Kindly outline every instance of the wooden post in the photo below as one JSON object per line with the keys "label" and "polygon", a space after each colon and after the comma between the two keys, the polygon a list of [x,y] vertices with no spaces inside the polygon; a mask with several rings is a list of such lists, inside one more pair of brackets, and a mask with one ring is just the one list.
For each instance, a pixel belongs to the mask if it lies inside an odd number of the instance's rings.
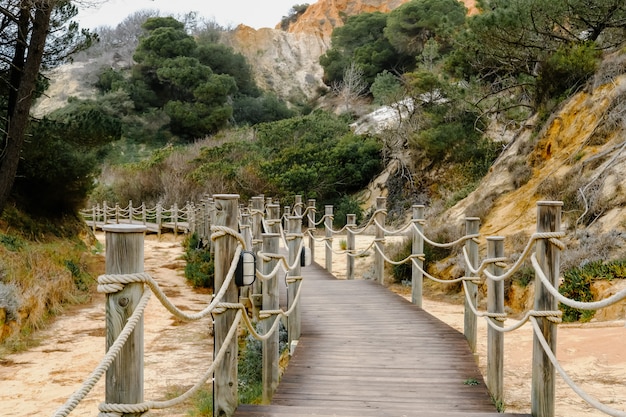
{"label": "wooden post", "polygon": [[[258,254],[263,248],[263,216],[265,200],[263,196],[252,197],[252,208],[253,210],[251,218],[252,244],[252,249],[255,254]],[[261,307],[261,299],[263,291],[263,283],[259,280],[255,280],[252,286],[251,292],[252,290],[251,300],[253,305],[257,308]]]}
{"label": "wooden post", "polygon": [[[92,228],[93,233],[96,233],[98,219],[97,210],[96,205],[92,206],[92,219],[93,223]],[[99,210],[99,205],[98,208]]]}
{"label": "wooden post", "polygon": [[115,223],[118,224],[119,224],[120,209],[119,204],[120,203],[116,203],[115,208]]}
{"label": "wooden post", "polygon": [[[238,404],[238,388],[237,369],[238,349],[237,338],[233,338],[228,346],[223,362],[215,367],[213,390],[213,415],[216,417],[233,416]],[[225,236],[215,240],[215,255],[214,259],[215,289],[216,294],[220,290],[225,281],[237,247],[237,239],[231,236]],[[238,203],[239,195],[214,195],[216,209],[215,222],[216,226],[223,226],[234,230],[238,230]],[[236,316],[236,310],[230,309],[223,313],[214,315],[214,358],[222,347]],[[221,301],[227,303],[238,303],[238,290],[233,278],[230,283]]]}
{"label": "wooden post", "polygon": [[107,203],[105,200],[103,203],[103,215],[104,213],[103,219],[103,223],[106,224],[107,224],[108,220],[108,210]]}
{"label": "wooden post", "polygon": [[[240,232],[246,245],[246,249],[252,251],[252,240],[251,221],[249,213],[241,213],[240,220]],[[250,286],[242,286],[239,290],[240,302],[244,305],[246,305],[248,309],[250,306],[248,302],[250,299]],[[253,314],[256,312],[252,309]],[[257,318],[259,316],[254,316]]]}
{"label": "wooden post", "polygon": [[[473,353],[476,353],[477,335],[477,318],[469,305],[470,301],[475,308],[477,307],[478,289],[477,284],[468,281],[466,284],[468,295],[465,299],[464,326],[464,334]],[[479,260],[478,243],[472,239],[466,240],[466,246],[469,260],[473,269],[478,268]],[[479,233],[480,218],[470,217],[466,219],[466,235],[474,235]],[[467,266],[465,276],[474,276]]]}
{"label": "wooden post", "polygon": [[132,200],[129,200],[128,209],[128,218],[130,225],[131,223],[132,225],[134,216],[133,215],[133,204]]}
{"label": "wooden post", "polygon": [[[504,394],[503,381],[504,375],[503,371],[504,367],[504,334],[488,325],[487,366],[487,385],[492,397],[493,401],[499,409],[504,405]],[[489,313],[504,313],[504,281],[495,281],[488,279],[487,282],[488,299],[487,308]],[[487,258],[499,258],[504,256],[504,237],[493,236],[487,238]],[[503,273],[502,268],[492,263],[489,267],[490,272],[495,276],[499,276]],[[503,327],[503,322],[496,321],[497,326]]]}
{"label": "wooden post", "polygon": [[301,195],[297,195],[295,196],[294,209],[294,215],[300,217],[302,216],[302,212],[303,212],[302,208],[303,208],[302,196]]}
{"label": "wooden post", "polygon": [[315,257],[315,243],[314,234],[316,229],[315,222],[315,215],[316,199],[309,199],[308,202],[309,210],[307,214],[308,220],[309,242],[309,248],[311,252],[311,259],[314,263]]}
{"label": "wooden post", "polygon": [[[413,223],[416,229],[412,230],[412,255],[424,255],[424,240],[422,236],[424,228],[423,224],[425,205],[413,205]],[[424,262],[422,259],[416,258],[412,263],[412,303],[418,307],[422,308],[423,300],[423,272]]]}
{"label": "wooden post", "polygon": [[[555,409],[555,370],[548,357],[543,350],[537,336],[533,336],[533,360],[531,398],[531,412],[534,417],[553,417]],[[536,243],[536,254],[537,260],[544,274],[554,287],[558,289],[559,283],[560,255],[560,249],[547,239],[539,239]],[[538,211],[537,218],[537,233],[545,233],[560,232],[562,202],[548,201],[538,201],[537,206]],[[534,309],[538,311],[558,311],[558,302],[548,291],[537,276],[535,280],[535,298]],[[556,352],[557,332],[557,325],[544,317],[537,317],[537,321],[544,337],[553,352]]]}
{"label": "wooden post", "polygon": [[324,221],[325,229],[325,267],[328,272],[332,274],[332,245],[333,241],[332,236],[333,205],[325,205],[325,217]]}
{"label": "wooden post", "polygon": [[347,214],[347,234],[346,238],[347,248],[347,260],[346,277],[349,281],[354,279],[354,271],[355,261],[354,257],[355,249],[355,235],[353,230],[356,226],[356,214]]}
{"label": "wooden post", "polygon": [[275,233],[280,234],[281,230],[280,229],[280,206],[277,204],[266,204],[267,212],[267,217],[266,221],[268,225],[268,233]]}
{"label": "wooden post", "polygon": [[142,216],[142,224],[145,226],[147,223],[147,211],[145,202],[142,202],[141,208]]}
{"label": "wooden post", "polygon": [[[301,283],[301,266],[299,261],[301,252],[299,250],[302,239],[301,226],[301,217],[288,217],[288,246],[288,260],[289,264],[294,266],[288,272],[287,276],[288,288],[288,309],[292,308],[295,298]],[[299,304],[297,304],[288,319],[288,335],[289,345],[292,352],[300,337],[301,331],[301,316]]]}
{"label": "wooden post", "polygon": [[376,202],[376,211],[375,218],[378,224],[376,227],[375,252],[374,264],[375,272],[375,278],[380,285],[384,284],[384,243],[385,233],[383,229],[386,217],[385,211],[386,207],[386,197],[377,197]]}
{"label": "wooden post", "polygon": [[[112,404],[137,404],[143,402],[143,359],[144,355],[143,332],[143,317],[142,317],[117,357],[106,372],[105,402]],[[105,233],[105,274],[125,274],[140,273],[144,271],[144,234],[146,227],[139,225],[133,225],[118,224],[102,226]],[[124,326],[134,311],[143,295],[144,283],[133,283],[124,286],[124,290],[106,295],[106,350],[111,347],[121,332]],[[125,417],[139,417],[142,413],[134,414],[121,414]]]}
{"label": "wooden post", "polygon": [[157,233],[159,240],[161,236],[162,224],[162,207],[161,203],[157,203],[156,208],[156,213]]}
{"label": "wooden post", "polygon": [[[263,371],[262,375],[263,393],[263,403],[268,405],[278,385],[279,377],[279,332],[277,331],[271,336],[262,342],[263,356]],[[263,281],[263,304],[262,306],[263,310],[277,310],[280,308],[279,303],[279,280],[275,275],[272,279]],[[267,253],[278,253],[280,234],[262,234],[263,247],[263,251]],[[267,275],[272,272],[278,263],[278,259],[273,259],[263,263],[263,273]],[[263,320],[264,330],[267,333],[279,316],[273,316]]]}

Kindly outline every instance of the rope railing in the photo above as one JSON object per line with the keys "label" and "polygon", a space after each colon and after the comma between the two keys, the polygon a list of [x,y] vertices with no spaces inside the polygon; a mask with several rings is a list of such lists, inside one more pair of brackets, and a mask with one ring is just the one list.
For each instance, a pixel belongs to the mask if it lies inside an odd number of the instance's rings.
{"label": "rope railing", "polygon": [[[255,272],[256,276],[277,282],[278,269],[282,269],[288,272],[287,283],[291,284],[297,282],[287,310],[279,309],[261,309],[260,320],[266,321],[276,317],[265,332],[259,332],[250,318],[245,303],[230,301],[226,298],[229,290],[234,284],[234,279],[242,252],[248,248],[244,236],[231,227],[212,224],[211,229],[211,239],[216,245],[215,254],[217,262],[224,249],[218,243],[226,237],[234,240],[236,244],[232,253],[228,253],[229,263],[219,289],[206,308],[194,313],[187,313],[176,307],[160,288],[157,282],[150,274],[143,272],[117,273],[105,273],[98,278],[98,291],[110,295],[117,295],[129,286],[138,285],[150,291],[143,291],[141,299],[135,307],[123,328],[112,343],[101,363],[83,384],[53,416],[64,417],[70,414],[104,374],[108,371],[113,362],[120,359],[128,339],[142,318],[146,306],[152,292],[165,308],[178,319],[186,321],[194,321],[211,316],[216,320],[216,327],[220,317],[230,310],[236,310],[236,314],[229,326],[225,337],[216,348],[214,359],[210,366],[191,388],[177,397],[165,401],[113,402],[108,400],[99,405],[100,417],[120,416],[127,413],[142,414],[152,409],[160,409],[172,407],[189,399],[208,381],[213,381],[218,389],[217,371],[224,365],[226,354],[231,348],[240,326],[244,326],[249,334],[256,339],[265,342],[274,337],[277,341],[280,318],[289,318],[290,322],[297,318],[302,289],[299,271],[301,254],[304,249],[302,234],[292,230],[282,235],[286,242],[295,242],[290,248],[289,260],[283,254],[259,251],[258,256],[263,263],[277,262],[273,273],[265,274],[256,268]],[[122,236],[118,239],[131,239],[130,244],[120,244],[120,246],[133,248],[132,239],[142,236],[145,228],[140,229],[135,225],[122,225],[106,227],[107,244],[109,235]],[[221,402],[220,398],[215,398],[215,402]],[[106,250],[116,250],[112,247]]]}
{"label": "rope railing", "polygon": [[[545,337],[552,337],[556,330],[556,325],[562,321],[562,312],[555,308],[546,308],[542,303],[527,311],[511,325],[503,326],[510,318],[503,308],[486,311],[478,310],[476,300],[472,299],[470,285],[485,284],[490,287],[501,284],[512,277],[521,267],[525,261],[530,260],[535,271],[537,285],[540,291],[545,291],[544,297],[552,297],[555,301],[573,308],[591,310],[605,308],[626,298],[626,290],[619,291],[603,300],[591,302],[581,302],[564,296],[558,292],[558,270],[551,280],[543,270],[552,266],[541,267],[537,258],[537,252],[551,246],[561,252],[566,248],[561,240],[566,234],[557,229],[539,228],[529,239],[521,254],[511,266],[506,268],[510,258],[503,256],[489,256],[480,261],[473,261],[469,252],[471,247],[478,247],[480,234],[468,233],[453,242],[443,243],[435,242],[427,237],[423,230],[426,223],[421,214],[421,209],[414,210],[414,218],[407,224],[396,230],[390,230],[375,214],[385,216],[386,212],[379,205],[365,227],[357,229],[354,224],[346,226],[339,231],[346,231],[348,235],[348,249],[339,251],[332,249],[332,236],[336,231],[332,229],[322,238],[311,237],[311,241],[323,241],[327,249],[326,256],[334,254],[346,255],[349,272],[351,259],[369,252],[374,246],[374,253],[385,263],[392,265],[401,265],[410,262],[414,271],[412,283],[414,295],[416,291],[416,283],[421,286],[421,279],[425,277],[439,283],[447,284],[462,283],[465,299],[466,315],[485,319],[489,332],[500,334],[512,332],[531,322],[534,328],[535,337],[542,340],[544,351],[549,345]],[[451,248],[464,243],[462,255],[466,265],[466,275],[455,279],[442,279],[429,274],[423,266],[424,260],[423,243],[442,248]],[[550,358],[548,362],[534,363],[533,373],[545,373],[550,371],[539,370],[553,366],[577,394],[592,406],[609,415],[623,417],[626,413],[603,405],[576,387],[551,352],[545,354]],[[393,260],[384,252],[384,236],[403,235],[414,238],[413,252],[403,259]],[[543,409],[553,407],[554,401],[552,385],[555,381],[546,381],[533,377],[533,384],[543,384],[533,389],[533,407]],[[357,252],[350,242],[351,236],[363,232],[371,226],[375,226],[377,233],[365,250]],[[490,371],[493,375],[488,375],[488,385],[495,401],[503,401],[503,396],[494,392],[501,391],[502,382],[496,380],[502,378],[503,370]],[[540,212],[560,209],[560,202],[538,202],[538,208]],[[534,409],[533,416],[553,417],[553,414],[545,414]],[[545,322],[543,333],[536,329],[540,321]],[[490,357],[486,360],[489,365],[500,360]],[[422,303],[413,296],[413,303]],[[537,216],[544,219],[545,213]],[[468,330],[466,326],[466,335],[469,341]],[[415,279],[416,271],[420,279]],[[421,295],[421,288],[417,292]],[[348,275],[348,279],[354,278]]]}
{"label": "rope railing", "polygon": [[[466,318],[465,333],[471,348],[475,350],[475,318],[486,319],[490,345],[503,342],[499,335],[515,331],[531,321],[537,346],[541,345],[543,353],[534,353],[538,358],[533,364],[533,415],[537,417],[554,417],[536,410],[550,410],[554,403],[554,380],[542,378],[539,387],[535,373],[551,375],[550,369],[556,369],[577,394],[592,406],[609,415],[625,417],[625,413],[603,405],[580,390],[567,375],[558,362],[550,346],[556,347],[556,326],[561,320],[562,313],[555,308],[557,302],[579,309],[598,309],[607,307],[626,298],[626,289],[601,301],[581,302],[563,296],[558,290],[558,261],[553,260],[554,253],[566,249],[561,239],[566,235],[556,227],[560,222],[560,205],[554,202],[538,202],[538,218],[542,219],[535,233],[531,236],[520,256],[508,268],[509,258],[503,255],[503,249],[490,254],[480,261],[478,255],[479,236],[477,218],[467,219],[465,235],[455,241],[442,243],[429,239],[424,231],[423,206],[414,206],[412,220],[394,231],[385,226],[386,211],[384,198],[378,197],[376,209],[364,227],[357,228],[353,215],[348,215],[348,223],[338,231],[331,226],[334,218],[331,206],[326,206],[326,212],[319,221],[315,220],[315,202],[310,200],[308,208],[297,201],[293,211],[285,206],[285,214],[280,215],[280,207],[268,198],[266,207],[263,199],[253,200],[244,217],[236,217],[251,222],[251,226],[240,224],[236,227],[248,230],[248,241],[233,228],[216,226],[214,217],[215,207],[200,210],[192,205],[182,218],[190,222],[202,223],[201,216],[210,217],[211,242],[227,236],[237,241],[225,279],[218,292],[207,307],[200,312],[188,314],[173,306],[148,274],[104,275],[99,278],[101,289],[119,290],[120,286],[141,282],[149,288],[169,311],[181,320],[193,320],[212,315],[220,316],[230,310],[237,310],[236,326],[243,325],[252,337],[265,342],[276,336],[280,323],[279,318],[298,317],[298,307],[302,289],[299,269],[301,254],[305,247],[303,235],[294,225],[301,226],[305,218],[309,222],[304,234],[309,238],[309,250],[313,252],[314,242],[324,242],[326,267],[331,272],[333,254],[345,255],[348,263],[347,279],[354,279],[354,259],[374,250],[375,278],[383,283],[383,264],[395,265],[410,264],[412,271],[412,302],[420,306],[423,277],[444,284],[462,283],[465,298]],[[235,261],[249,245],[257,247],[256,256],[266,267],[255,271],[256,278],[265,285],[270,282],[277,282],[279,271],[285,271],[290,293],[287,311],[254,299],[261,296],[261,288],[251,290],[252,316],[266,323],[265,332],[258,332],[243,303],[223,300],[237,265]],[[511,325],[505,326],[510,317],[504,312],[503,301],[493,301],[502,296],[492,295],[492,291],[503,291],[502,283],[511,278],[529,258],[535,272],[537,290],[541,295],[533,308],[527,311]],[[424,243],[439,248],[452,248],[464,244],[461,251],[466,267],[465,276],[453,279],[442,279],[429,274],[425,266]],[[160,209],[132,208],[132,201],[127,208],[103,206],[101,218],[119,222],[127,209],[132,217],[141,215],[144,223],[153,216],[172,216],[181,211],[174,206],[172,214]],[[495,401],[503,401],[501,359],[490,356],[496,351],[489,347],[488,352],[488,386]],[[385,237],[400,235],[413,239],[412,253],[401,260],[393,260],[385,251]],[[356,251],[354,237],[373,227],[376,233],[366,249]],[[261,239],[262,232],[275,237],[276,241],[289,248],[289,258],[277,252],[278,243],[271,249],[265,249],[265,238]],[[477,284],[487,284],[489,301],[486,312],[477,307]],[[342,232],[347,234],[347,249],[338,251],[333,248],[333,237]],[[119,413],[118,404],[101,406],[101,412]],[[138,407],[156,408],[165,402],[142,402]],[[315,237],[316,227],[324,223],[325,236]],[[503,244],[496,238],[487,238],[488,246]],[[289,224],[289,230],[285,230],[282,223]],[[76,396],[84,395],[80,389]]]}

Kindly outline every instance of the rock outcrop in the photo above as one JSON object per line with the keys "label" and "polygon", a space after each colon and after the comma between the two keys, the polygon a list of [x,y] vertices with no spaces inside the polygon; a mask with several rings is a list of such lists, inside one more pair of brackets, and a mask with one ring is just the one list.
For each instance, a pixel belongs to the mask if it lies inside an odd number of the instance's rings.
{"label": "rock outcrop", "polygon": [[[379,12],[388,13],[410,0],[320,0],[313,4],[294,22],[290,25],[287,31],[280,30],[280,23],[275,29],[265,28],[257,30],[242,24],[234,30],[223,34],[222,41],[236,51],[244,55],[251,65],[258,85],[263,89],[274,92],[280,97],[294,103],[314,100],[326,87],[322,80],[323,70],[319,63],[319,58],[330,46],[331,35],[334,28],[343,25],[347,17],[363,13]],[[462,0],[471,15],[476,13],[475,0]]]}

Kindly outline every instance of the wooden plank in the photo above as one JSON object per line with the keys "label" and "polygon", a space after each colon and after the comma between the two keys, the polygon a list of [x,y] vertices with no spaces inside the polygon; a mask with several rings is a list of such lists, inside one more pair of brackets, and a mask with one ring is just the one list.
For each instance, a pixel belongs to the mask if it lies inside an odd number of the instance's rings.
{"label": "wooden plank", "polygon": [[465,337],[460,333],[408,301],[372,281],[358,280],[338,280],[315,264],[303,269],[302,332],[298,347],[283,376],[269,406],[240,406],[234,415],[239,417],[284,416],[378,416],[415,416],[449,417],[507,416],[497,413]]}

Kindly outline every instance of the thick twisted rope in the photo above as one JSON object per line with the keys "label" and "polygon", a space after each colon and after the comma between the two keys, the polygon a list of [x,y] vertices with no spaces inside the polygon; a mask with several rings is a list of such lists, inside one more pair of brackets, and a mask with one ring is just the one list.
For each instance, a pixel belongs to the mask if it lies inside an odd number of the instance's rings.
{"label": "thick twisted rope", "polygon": [[[463,247],[463,253],[468,270],[475,275],[484,275],[489,279],[496,282],[506,280],[512,277],[512,275],[520,269],[523,263],[527,258],[533,248],[535,242],[540,239],[548,239],[548,241],[562,250],[564,249],[564,244],[558,239],[565,236],[564,232],[547,232],[545,233],[536,233],[532,235],[522,253],[518,259],[506,272],[501,275],[495,275],[491,273],[486,269],[488,264],[484,262],[476,269],[473,268],[465,247]],[[499,263],[503,258],[491,258],[496,259]]]}
{"label": "thick twisted rope", "polygon": [[432,246],[443,248],[450,248],[454,246],[464,242],[471,239],[476,239],[481,235],[475,234],[466,235],[460,238],[455,241],[446,243],[441,243],[430,240],[425,235],[416,225],[417,222],[412,222],[411,225],[416,232],[421,236],[424,241]]}
{"label": "thick twisted rope", "polygon": [[472,301],[469,297],[469,293],[466,281],[463,281],[464,292],[467,303],[475,316],[487,319],[486,320],[488,325],[499,332],[504,333],[510,332],[518,329],[524,325],[532,317],[543,317],[554,323],[561,323],[562,311],[549,311],[530,310],[526,312],[524,317],[517,323],[508,327],[502,327],[501,323],[505,322],[508,317],[507,313],[480,312],[474,305]]}
{"label": "thick twisted rope", "polygon": [[592,397],[579,387],[578,387],[561,366],[544,337],[542,332],[536,319],[534,317],[530,319],[533,326],[534,333],[541,345],[545,353],[554,367],[559,373],[565,382],[569,385],[572,390],[591,406],[610,416],[617,417],[626,417],[626,412],[609,407],[603,404],[594,398]]}
{"label": "thick twisted rope", "polygon": [[229,349],[229,345],[237,333],[239,324],[243,316],[242,310],[238,310],[236,314],[235,318],[220,349],[217,353],[213,361],[207,370],[196,384],[186,392],[175,398],[165,401],[148,401],[138,404],[113,404],[103,403],[99,405],[99,410],[103,413],[112,414],[116,413],[120,414],[127,413],[139,413],[147,411],[151,409],[163,409],[172,407],[180,404],[186,401],[202,388],[207,381],[211,379],[215,369],[224,359],[226,353]]}
{"label": "thick twisted rope", "polygon": [[419,271],[423,274],[423,276],[435,282],[446,284],[452,284],[465,281],[474,281],[478,278],[474,277],[462,277],[455,279],[442,279],[435,277],[427,272],[424,268],[417,263],[416,260],[417,259],[424,261],[424,255],[419,254],[413,256],[411,260],[414,266],[416,266]]}
{"label": "thick twisted rope", "polygon": [[117,338],[108,350],[100,363],[79,389],[72,395],[60,409],[56,411],[53,417],[65,417],[70,414],[91,390],[104,374],[116,358],[138,323],[142,316],[150,298],[151,292],[144,292],[137,306]]}
{"label": "thick twisted rope", "polygon": [[605,308],[618,302],[626,298],[626,289],[623,290],[603,300],[592,302],[581,302],[566,297],[561,294],[548,279],[545,275],[536,258],[536,254],[532,254],[531,261],[536,273],[544,286],[553,297],[563,304],[573,308],[584,310],[593,310]]}
{"label": "thick twisted rope", "polygon": [[399,235],[406,234],[406,233],[413,225],[413,221],[410,222],[400,228],[396,230],[394,230],[386,229],[384,225],[381,225],[374,217],[374,224],[387,235],[393,236],[394,235]]}
{"label": "thick twisted rope", "polygon": [[357,252],[351,251],[347,252],[348,256],[355,257],[359,257],[364,255],[368,253],[369,251],[374,245],[376,241],[374,238],[366,248],[362,250]]}

